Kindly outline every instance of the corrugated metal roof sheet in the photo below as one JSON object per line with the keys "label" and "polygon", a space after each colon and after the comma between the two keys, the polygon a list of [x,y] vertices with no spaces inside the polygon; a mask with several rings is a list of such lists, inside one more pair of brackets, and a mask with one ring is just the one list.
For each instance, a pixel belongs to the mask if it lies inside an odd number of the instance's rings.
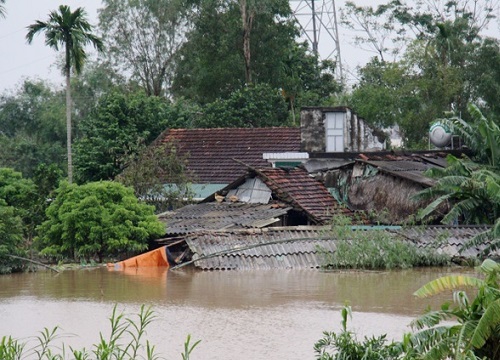
{"label": "corrugated metal roof sheet", "polygon": [[[257,234],[225,233],[200,234],[187,238],[188,245],[195,254],[194,258],[204,257],[210,254],[225,253],[223,255],[205,258],[196,262],[196,266],[205,269],[272,269],[281,268],[285,269],[294,268],[319,268],[321,261],[318,245],[330,251],[335,251],[335,243],[330,240],[321,240],[316,231],[288,231],[268,231]],[[294,238],[294,242],[284,242]]]}
{"label": "corrugated metal roof sheet", "polygon": [[[270,228],[252,231],[205,232],[191,235],[186,240],[194,255],[193,259],[204,258],[195,262],[195,266],[206,270],[219,269],[299,269],[320,267],[322,259],[318,246],[332,252],[336,250],[336,241],[330,237],[324,228],[316,227],[308,227],[308,231],[291,228]],[[477,257],[482,249],[471,249],[460,255],[459,250],[464,243],[474,236],[489,229],[487,226],[430,226],[424,227],[400,228],[396,227],[353,227],[359,231],[386,231],[390,234],[414,242],[418,247],[431,248],[454,257],[464,257],[473,258]]]}
{"label": "corrugated metal roof sheet", "polygon": [[484,250],[485,246],[472,248],[466,250],[462,253],[458,252],[468,240],[477,235],[490,229],[492,227],[486,226],[427,226],[425,227],[420,227],[404,228],[398,231],[400,233],[409,238],[414,239],[419,247],[435,248],[440,252],[447,254],[454,257],[464,257],[468,258],[472,257],[476,257]]}
{"label": "corrugated metal roof sheet", "polygon": [[159,218],[166,223],[166,235],[182,234],[186,234],[198,231],[211,230],[219,230],[233,228],[259,228],[276,222],[280,216],[285,215],[291,208],[285,205],[276,203],[270,204],[257,204],[235,203],[226,202],[220,203],[213,202],[188,205],[181,208],[173,212],[166,213]]}
{"label": "corrugated metal roof sheet", "polygon": [[361,161],[364,163],[368,164],[377,168],[385,173],[398,177],[426,186],[432,186],[435,184],[435,180],[424,175],[424,172],[432,168],[441,167],[432,163],[422,162],[419,157],[412,160],[403,160],[381,161]]}

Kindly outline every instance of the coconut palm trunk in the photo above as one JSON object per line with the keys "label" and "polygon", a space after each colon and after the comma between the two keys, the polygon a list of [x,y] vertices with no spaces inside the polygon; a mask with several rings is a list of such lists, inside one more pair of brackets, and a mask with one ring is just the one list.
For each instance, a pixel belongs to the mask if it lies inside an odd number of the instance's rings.
{"label": "coconut palm trunk", "polygon": [[[67,138],[67,160],[68,182],[71,184],[73,180],[73,171],[72,150],[72,120],[71,115],[72,109],[72,105],[70,77],[70,70],[68,67],[66,70],[66,116]],[[65,52],[69,53],[69,49]]]}

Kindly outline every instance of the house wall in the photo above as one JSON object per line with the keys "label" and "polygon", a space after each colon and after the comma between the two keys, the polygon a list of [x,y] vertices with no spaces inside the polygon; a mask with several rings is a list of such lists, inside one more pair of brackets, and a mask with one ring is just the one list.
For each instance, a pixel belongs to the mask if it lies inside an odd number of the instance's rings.
{"label": "house wall", "polygon": [[382,131],[371,127],[360,118],[350,108],[344,107],[327,108],[313,107],[301,108],[301,151],[310,153],[327,152],[326,135],[326,113],[332,112],[344,114],[344,152],[350,152],[379,151],[386,148],[385,135]]}
{"label": "house wall", "polygon": [[384,224],[404,224],[412,220],[419,210],[425,207],[430,201],[416,201],[411,198],[425,187],[405,179],[387,174],[370,165],[356,164],[318,172],[312,174],[316,179],[324,183],[326,187],[335,192],[335,197],[354,210],[367,211],[372,222],[380,222]]}

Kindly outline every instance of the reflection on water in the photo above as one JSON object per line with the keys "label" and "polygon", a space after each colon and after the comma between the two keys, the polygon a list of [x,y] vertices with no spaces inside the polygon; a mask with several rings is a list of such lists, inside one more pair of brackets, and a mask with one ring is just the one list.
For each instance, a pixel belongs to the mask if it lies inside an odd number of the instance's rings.
{"label": "reflection on water", "polygon": [[195,359],[268,359],[271,354],[273,358],[294,359],[314,359],[312,346],[324,330],[339,330],[339,309],[347,300],[355,312],[352,326],[361,333],[368,335],[385,333],[397,338],[406,328],[411,319],[429,305],[437,307],[444,298],[421,300],[413,298],[412,293],[423,284],[450,271],[465,271],[456,269],[430,269],[387,272],[322,272],[310,270],[242,271],[199,272],[192,269],[170,271],[160,268],[127,269],[123,271],[110,271],[104,268],[90,270],[68,271],[58,274],[46,272],[0,276],[0,336],[11,335],[18,338],[34,335],[45,327],[60,326],[64,332],[79,335],[65,340],[77,347],[88,347],[98,341],[99,331],[107,331],[109,327],[108,319],[116,303],[119,310],[131,314],[137,314],[141,304],[151,305],[159,317],[151,326],[148,335],[159,351],[169,359],[179,359],[183,341],[188,333],[202,342],[193,355]]}

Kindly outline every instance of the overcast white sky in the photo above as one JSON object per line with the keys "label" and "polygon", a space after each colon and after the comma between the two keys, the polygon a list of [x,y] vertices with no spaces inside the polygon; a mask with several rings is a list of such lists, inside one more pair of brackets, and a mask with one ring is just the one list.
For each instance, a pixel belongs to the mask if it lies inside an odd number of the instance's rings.
{"label": "overcast white sky", "polygon": [[88,14],[89,20],[93,25],[97,25],[97,10],[101,5],[101,0],[6,0],[5,6],[7,14],[5,19],[0,19],[0,93],[12,89],[21,82],[23,78],[34,78],[47,79],[62,87],[63,79],[55,65],[57,52],[45,46],[43,33],[36,37],[31,45],[27,44],[25,38],[27,26],[38,20],[46,20],[50,11],[57,9],[62,4],[68,5],[73,9],[84,7]]}
{"label": "overcast white sky", "polygon": [[[63,78],[55,65],[58,53],[44,45],[44,35],[42,34],[36,37],[30,46],[25,41],[26,27],[36,20],[46,20],[50,11],[55,10],[62,4],[69,5],[72,10],[82,6],[87,11],[90,24],[97,25],[97,9],[101,7],[101,0],[6,0],[5,7],[7,12],[5,20],[0,18],[0,93],[13,90],[26,78],[37,78],[49,80],[57,86],[63,86]],[[352,45],[351,34],[340,27],[339,34],[342,59],[353,70],[356,65],[363,64],[369,59],[372,54],[358,50]],[[320,52],[330,53],[335,48],[332,42],[331,49],[325,49],[325,42],[329,48],[328,37],[323,34],[320,39]],[[355,0],[358,5],[375,5],[384,2],[383,0]],[[342,7],[345,1],[336,1],[337,10]]]}

